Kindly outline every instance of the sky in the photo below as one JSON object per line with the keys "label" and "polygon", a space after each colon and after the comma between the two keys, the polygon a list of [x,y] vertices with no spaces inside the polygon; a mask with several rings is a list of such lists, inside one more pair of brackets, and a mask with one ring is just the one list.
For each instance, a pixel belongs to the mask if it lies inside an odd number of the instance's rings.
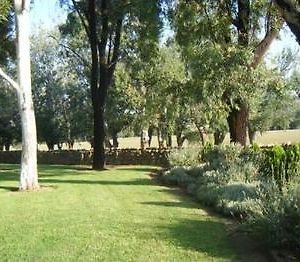
{"label": "sky", "polygon": [[67,14],[59,5],[59,0],[34,0],[34,2],[30,11],[31,30],[32,34],[42,29],[50,30],[54,28],[56,26],[64,21],[65,21]]}
{"label": "sky", "polygon": [[[30,12],[31,24],[31,32],[33,33],[37,32],[42,29],[50,30],[54,28],[59,24],[63,22],[66,18],[67,14],[59,5],[59,0],[35,0]],[[300,48],[295,39],[295,38],[287,27],[282,30],[280,34],[280,38],[274,41],[271,46],[270,50],[268,51],[267,58],[270,59],[270,58],[280,54],[286,48],[290,48],[294,51],[298,51],[299,56],[300,54]]]}

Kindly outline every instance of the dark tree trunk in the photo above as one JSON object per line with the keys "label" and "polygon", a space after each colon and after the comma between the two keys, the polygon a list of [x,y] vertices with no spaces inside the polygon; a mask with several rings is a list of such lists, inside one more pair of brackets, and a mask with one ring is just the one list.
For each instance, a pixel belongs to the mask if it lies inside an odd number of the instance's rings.
{"label": "dark tree trunk", "polygon": [[248,135],[250,144],[253,145],[255,138],[256,131],[252,128],[251,127],[250,123],[248,126]]}
{"label": "dark tree trunk", "polygon": [[164,141],[162,137],[161,131],[158,127],[157,129],[157,133],[158,145],[159,149],[162,149],[164,146]]}
{"label": "dark tree trunk", "polygon": [[196,127],[198,131],[199,136],[201,144],[204,146],[206,141],[206,132],[204,128],[199,124],[195,122]]}
{"label": "dark tree trunk", "polygon": [[121,40],[121,36],[124,13],[122,12],[118,13],[119,17],[112,17],[110,13],[110,1],[106,0],[99,1],[93,0],[88,0],[88,9],[86,12],[82,11],[75,0],[71,0],[81,20],[81,22],[85,29],[88,37],[91,51],[91,72],[90,79],[92,103],[93,107],[94,119],[93,162],[92,168],[95,170],[101,170],[105,168],[105,127],[104,116],[105,104],[108,90],[111,86],[112,80],[118,59]]}
{"label": "dark tree trunk", "polygon": [[184,142],[186,138],[187,137],[180,135],[182,134],[177,134],[176,136],[177,144],[178,148],[182,148]]}
{"label": "dark tree trunk", "polygon": [[114,148],[118,148],[119,144],[118,141],[118,137],[117,132],[113,132],[112,134],[113,146]]}
{"label": "dark tree trunk", "polygon": [[172,135],[168,134],[167,135],[167,143],[166,141],[167,147],[172,147]]}
{"label": "dark tree trunk", "polygon": [[9,151],[10,149],[10,143],[5,143],[5,151]]}
{"label": "dark tree trunk", "polygon": [[176,130],[175,132],[177,144],[178,148],[181,148],[182,147],[184,142],[186,138],[183,134],[184,127],[185,126],[180,123],[177,123],[176,126]]}
{"label": "dark tree trunk", "polygon": [[74,145],[74,140],[68,140],[68,149],[71,150],[73,149]]}
{"label": "dark tree trunk", "polygon": [[104,115],[104,110],[100,105],[98,106],[97,107],[98,103],[95,103],[94,108],[94,145],[93,160],[93,164],[92,168],[95,170],[103,170],[105,167],[105,149],[104,144],[105,140],[105,136]]}
{"label": "dark tree trunk", "polygon": [[140,147],[142,151],[145,149],[146,139],[144,130],[142,130],[140,134]]}
{"label": "dark tree trunk", "polygon": [[[244,146],[246,145],[247,137],[247,133],[248,117],[249,111],[245,103],[236,99],[235,103],[238,108],[230,107],[231,109],[227,118],[229,128],[230,136],[230,142],[234,143],[238,143]],[[238,42],[239,46],[244,47],[248,47],[249,43],[250,18],[250,0],[238,0],[238,27],[237,25],[238,33]]]}
{"label": "dark tree trunk", "polygon": [[46,144],[48,148],[48,151],[53,151],[54,149],[54,143],[50,142],[47,142],[46,140]]}
{"label": "dark tree trunk", "polygon": [[248,108],[244,103],[239,103],[239,109],[232,108],[232,109],[229,113],[227,120],[229,128],[230,136],[230,142],[234,143],[238,143],[244,146],[246,145],[247,137],[248,113],[249,115]]}
{"label": "dark tree trunk", "polygon": [[213,135],[214,135],[214,143],[215,145],[219,145],[223,143],[224,139],[225,139],[226,133],[219,130],[216,130]]}
{"label": "dark tree trunk", "polygon": [[150,125],[148,129],[148,146],[151,147],[152,138],[154,129],[154,127]]}

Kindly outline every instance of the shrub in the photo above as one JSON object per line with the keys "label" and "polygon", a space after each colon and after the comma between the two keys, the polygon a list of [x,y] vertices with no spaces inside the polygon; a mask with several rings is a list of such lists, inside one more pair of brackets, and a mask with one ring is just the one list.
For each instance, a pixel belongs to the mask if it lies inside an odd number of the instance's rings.
{"label": "shrub", "polygon": [[195,180],[185,172],[187,171],[182,167],[177,167],[175,168],[174,168],[169,171],[167,171],[163,177],[163,181],[168,184],[171,185],[187,186],[187,185],[193,181]]}
{"label": "shrub", "polygon": [[200,165],[202,161],[201,162],[200,155],[200,148],[196,147],[188,147],[186,148],[185,148],[174,150],[170,153],[169,158],[169,159],[171,166],[176,167],[176,166],[189,167],[194,167]]}
{"label": "shrub", "polygon": [[231,166],[236,164],[237,160],[238,160],[242,150],[242,147],[235,145],[231,144],[229,145],[225,145],[215,146],[211,147],[211,150],[207,150],[205,147],[205,150],[202,150],[202,160],[206,162],[207,162],[211,169],[215,169],[213,170],[220,169],[227,169]]}
{"label": "shrub", "polygon": [[255,214],[248,222],[248,223],[254,231],[252,231],[271,246],[273,247],[300,248],[300,186],[298,183],[280,191],[276,185],[271,186],[268,184],[261,192],[260,199],[261,199],[260,203],[262,211],[262,214]]}
{"label": "shrub", "polygon": [[[204,204],[212,207],[219,212],[227,216],[233,216],[248,221],[248,225],[252,231],[273,247],[277,247],[300,248],[300,180],[299,176],[300,170],[300,144],[288,147],[278,146],[267,149],[261,149],[256,146],[243,149],[232,145],[226,146],[216,146],[206,145],[202,150],[202,159],[208,163],[199,165],[194,164],[190,167],[180,168],[176,168],[166,173],[167,180],[171,181],[174,184],[185,187],[189,193],[196,197],[197,200]],[[188,162],[186,154],[184,160],[185,166]],[[193,159],[192,163],[197,163]]]}
{"label": "shrub", "polygon": [[244,219],[250,215],[261,212],[257,204],[258,198],[257,186],[253,183],[245,183],[237,182],[239,183],[233,182],[235,183],[230,183],[222,187],[219,193],[219,200],[216,206],[217,210],[228,216],[230,215]]}
{"label": "shrub", "polygon": [[266,178],[271,178],[275,180],[280,189],[282,189],[286,183],[295,177],[299,176],[300,168],[300,144],[284,148],[283,146],[276,145],[271,148],[264,151],[264,157],[263,162],[261,168],[261,174]]}

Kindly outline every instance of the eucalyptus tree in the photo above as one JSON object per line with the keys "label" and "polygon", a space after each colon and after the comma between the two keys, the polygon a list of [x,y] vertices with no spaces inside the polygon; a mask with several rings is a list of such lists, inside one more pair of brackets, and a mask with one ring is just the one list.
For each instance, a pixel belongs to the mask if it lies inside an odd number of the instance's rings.
{"label": "eucalyptus tree", "polygon": [[148,129],[149,141],[149,147],[151,144],[151,134],[156,130],[160,146],[166,145],[171,147],[171,135],[175,133],[177,127],[181,124],[181,132],[179,129],[178,137],[180,141],[184,126],[184,119],[180,123],[179,118],[183,118],[183,111],[185,96],[183,93],[186,79],[184,63],[182,61],[177,47],[173,44],[168,46],[163,46],[157,49],[154,56],[149,59],[145,59],[143,55],[135,56],[129,64],[131,69],[130,75],[136,90],[139,98],[136,105],[136,115],[135,122],[136,122],[140,133]]}
{"label": "eucalyptus tree", "polygon": [[[245,145],[249,112],[249,98],[253,96],[255,84],[259,84],[256,74],[260,73],[255,71],[269,47],[278,34],[282,24],[271,1],[263,0],[259,1],[241,0],[233,1],[229,0],[215,1],[179,1],[175,7],[172,16],[177,40],[182,48],[183,56],[187,62],[189,70],[198,87],[199,91],[204,99],[209,98],[211,104],[215,104],[217,111],[223,114],[224,106],[220,102],[224,103],[228,113],[227,120],[230,133],[231,141]],[[263,32],[263,38],[259,37]]]}
{"label": "eucalyptus tree", "polygon": [[93,129],[94,127],[93,138],[94,151],[93,158],[93,169],[100,170],[104,168],[105,164],[105,151],[104,147],[105,135],[105,127],[104,114],[108,91],[111,87],[116,65],[119,59],[122,46],[122,34],[125,27],[131,26],[131,38],[137,38],[144,37],[148,35],[158,34],[159,28],[158,24],[159,18],[159,6],[157,0],[147,1],[132,0],[122,1],[103,0],[101,1],[94,0],[84,1],[61,1],[70,7],[70,12],[68,21],[71,29],[79,25],[71,23],[79,18],[81,22],[80,26],[84,28],[89,43],[91,67],[90,68],[90,82],[93,111]]}
{"label": "eucalyptus tree", "polygon": [[18,96],[19,110],[21,118],[22,134],[22,156],[21,163],[20,186],[19,185],[20,190],[33,190],[39,188],[37,168],[37,146],[36,125],[32,98],[31,87],[30,55],[29,22],[29,18],[30,0],[14,0],[14,8],[16,20],[17,50],[17,60],[18,82],[15,81],[0,68],[0,74],[10,85],[11,89],[15,90]]}
{"label": "eucalyptus tree", "polygon": [[63,46],[63,40],[59,40],[60,36],[58,32],[54,31],[48,32],[43,31],[43,34],[39,33],[32,38],[32,55],[34,98],[34,103],[36,107],[36,111],[38,134],[39,141],[46,142],[49,150],[53,150],[55,144],[59,145],[65,142],[71,149],[75,139],[79,139],[83,140],[89,137],[91,127],[88,120],[91,110],[90,100],[88,98],[88,88],[86,76],[76,61]]}
{"label": "eucalyptus tree", "polygon": [[130,69],[123,62],[119,62],[116,68],[115,76],[112,84],[112,88],[108,90],[107,104],[105,110],[105,120],[107,124],[107,135],[111,137],[113,141],[113,147],[118,148],[118,134],[123,130],[128,127],[132,127],[137,115],[138,107],[140,100],[140,95],[137,91],[130,76]]}

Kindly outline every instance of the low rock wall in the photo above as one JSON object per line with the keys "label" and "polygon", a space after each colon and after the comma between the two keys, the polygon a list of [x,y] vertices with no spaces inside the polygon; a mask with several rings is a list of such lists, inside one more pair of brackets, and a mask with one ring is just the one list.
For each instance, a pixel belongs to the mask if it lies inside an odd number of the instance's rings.
{"label": "low rock wall", "polygon": [[[169,162],[168,157],[170,150],[166,149],[148,149],[144,150],[136,149],[114,149],[106,152],[106,163],[109,165],[152,165],[165,167],[169,167]],[[41,164],[74,165],[91,165],[92,161],[92,152],[85,150],[64,150],[60,151],[38,151],[38,163]],[[0,163],[16,164],[20,163],[21,151],[0,151]]]}

